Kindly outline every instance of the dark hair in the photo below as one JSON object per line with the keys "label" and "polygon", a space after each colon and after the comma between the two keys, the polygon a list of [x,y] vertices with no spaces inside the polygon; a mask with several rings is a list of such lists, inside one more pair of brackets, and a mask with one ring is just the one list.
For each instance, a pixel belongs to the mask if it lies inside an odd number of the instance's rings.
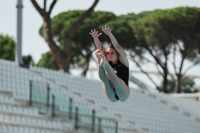
{"label": "dark hair", "polygon": [[119,54],[112,43],[110,43],[107,48],[107,49],[110,48],[114,49],[116,52],[118,57],[119,55]]}

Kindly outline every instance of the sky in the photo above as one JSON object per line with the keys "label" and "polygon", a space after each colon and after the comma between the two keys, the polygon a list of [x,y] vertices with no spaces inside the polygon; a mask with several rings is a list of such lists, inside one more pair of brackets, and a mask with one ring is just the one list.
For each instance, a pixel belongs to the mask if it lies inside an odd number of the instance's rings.
{"label": "sky", "polygon": [[[151,11],[157,9],[166,9],[178,7],[183,6],[187,6],[200,7],[200,0],[99,0],[99,4],[95,7],[95,11],[99,10],[112,12],[117,15],[120,15],[130,13],[139,13],[145,11]],[[31,0],[23,0],[23,29],[22,50],[22,54],[25,55],[31,54],[35,62],[38,62],[41,57],[42,53],[49,51],[49,48],[43,38],[39,34],[39,29],[42,24],[42,19],[38,12],[35,9],[30,1]],[[7,34],[11,36],[16,40],[16,29],[17,11],[16,7],[17,3],[17,0],[0,0],[0,34]],[[89,8],[95,0],[58,0],[52,12],[51,18],[52,17],[62,12],[70,10],[84,9],[85,10]],[[200,68],[200,66],[194,68],[189,73],[197,75],[196,71],[197,72]],[[43,3],[43,0],[36,0],[41,7]],[[48,6],[52,1],[53,0],[48,0]],[[95,28],[94,26],[90,28]],[[199,73],[198,75],[200,75],[200,71]]]}

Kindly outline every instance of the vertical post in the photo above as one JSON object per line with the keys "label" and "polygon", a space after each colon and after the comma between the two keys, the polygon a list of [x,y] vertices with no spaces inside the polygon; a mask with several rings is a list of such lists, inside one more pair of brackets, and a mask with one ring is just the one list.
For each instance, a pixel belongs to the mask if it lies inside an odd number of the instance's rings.
{"label": "vertical post", "polygon": [[17,10],[17,38],[16,49],[15,62],[20,65],[21,64],[23,64],[22,55],[22,8],[23,10],[22,0],[16,0],[18,1],[16,6]]}
{"label": "vertical post", "polygon": [[77,131],[78,129],[78,108],[76,106],[75,111],[75,120],[74,127]]}
{"label": "vertical post", "polygon": [[118,133],[118,122],[116,120],[115,125],[115,133]]}
{"label": "vertical post", "polygon": [[91,132],[95,132],[95,110],[92,110],[92,123]]}
{"label": "vertical post", "polygon": [[197,99],[195,100],[200,101],[199,97],[200,99],[200,95],[195,98]]}
{"label": "vertical post", "polygon": [[70,98],[69,101],[70,99],[69,104],[69,119],[72,120],[72,100],[74,99]]}
{"label": "vertical post", "polygon": [[29,105],[32,106],[32,81],[30,79],[29,85],[30,89],[29,96]]}
{"label": "vertical post", "polygon": [[50,97],[49,99],[50,93],[50,88],[48,83],[47,86],[47,103],[46,104],[48,109],[49,105],[49,101]]}
{"label": "vertical post", "polygon": [[52,95],[52,118],[56,117],[55,116],[55,97],[56,96]]}
{"label": "vertical post", "polygon": [[101,118],[99,118],[99,122],[98,129],[98,133],[101,133]]}

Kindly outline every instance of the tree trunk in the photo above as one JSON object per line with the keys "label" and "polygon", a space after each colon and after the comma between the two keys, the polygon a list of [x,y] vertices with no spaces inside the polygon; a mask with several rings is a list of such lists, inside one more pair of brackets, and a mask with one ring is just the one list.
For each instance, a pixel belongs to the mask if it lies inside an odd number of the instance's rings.
{"label": "tree trunk", "polygon": [[168,85],[168,77],[167,79],[168,73],[167,68],[164,69],[163,82],[163,91],[164,93],[168,93],[167,87]]}
{"label": "tree trunk", "polygon": [[70,45],[72,41],[72,39],[75,33],[78,28],[83,22],[93,11],[99,0],[94,0],[94,2],[90,8],[84,13],[80,17],[71,27],[71,28],[66,35],[65,45],[64,52],[61,50],[59,48],[54,41],[51,32],[51,20],[50,16],[53,8],[55,5],[57,1],[58,0],[53,0],[53,1],[50,6],[49,11],[46,10],[46,0],[44,0],[44,7],[43,9],[39,6],[35,0],[31,0],[32,3],[35,8],[36,9],[43,19],[43,34],[44,38],[48,45],[55,59],[60,71],[67,72],[69,72],[69,65],[70,67],[69,57]]}
{"label": "tree trunk", "polygon": [[80,74],[85,77],[89,68],[89,64],[91,55],[87,55],[85,59],[86,59],[86,62],[83,72]]}
{"label": "tree trunk", "polygon": [[164,74],[163,81],[164,79],[163,84],[163,91],[164,93],[168,93],[167,87],[168,81],[166,74],[165,76]]}
{"label": "tree trunk", "polygon": [[182,89],[181,91],[181,82],[182,76],[183,75],[179,74],[177,76],[177,82],[178,80],[177,87],[177,93],[181,93]]}
{"label": "tree trunk", "polygon": [[43,17],[43,34],[44,38],[48,45],[55,59],[60,71],[64,71],[65,69],[63,64],[66,64],[64,63],[65,59],[65,58],[63,54],[54,41],[51,33],[51,20],[48,14],[45,14]]}
{"label": "tree trunk", "polygon": [[138,63],[139,62],[135,60],[133,55],[132,57],[132,61],[135,62],[135,63],[139,68],[141,71],[142,72],[144,73],[155,86],[160,92],[161,89],[160,88],[154,81],[146,71],[142,69],[141,65]]}
{"label": "tree trunk", "polygon": [[69,53],[72,41],[76,31],[84,21],[86,18],[90,16],[94,9],[97,4],[98,4],[99,0],[95,0],[91,7],[79,17],[79,19],[74,23],[73,24],[69,30],[66,34],[65,37],[64,50],[66,59],[66,63],[68,63],[68,64],[64,64],[68,66],[65,67],[67,72],[69,71],[69,64],[70,66],[69,61]]}
{"label": "tree trunk", "polygon": [[174,83],[175,81],[174,86],[175,84],[174,89],[174,93],[177,93],[178,89],[178,79],[176,79],[175,78]]}

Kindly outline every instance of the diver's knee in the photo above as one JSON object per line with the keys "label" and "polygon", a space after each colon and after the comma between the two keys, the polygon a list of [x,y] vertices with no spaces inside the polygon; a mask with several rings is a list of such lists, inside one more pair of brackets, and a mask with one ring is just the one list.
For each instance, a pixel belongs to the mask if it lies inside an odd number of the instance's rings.
{"label": "diver's knee", "polygon": [[119,100],[114,97],[109,99],[111,102],[117,102]]}
{"label": "diver's knee", "polygon": [[121,102],[125,102],[128,98],[121,98],[120,100]]}
{"label": "diver's knee", "polygon": [[122,102],[124,102],[129,98],[129,94],[128,96],[120,98],[118,99]]}

